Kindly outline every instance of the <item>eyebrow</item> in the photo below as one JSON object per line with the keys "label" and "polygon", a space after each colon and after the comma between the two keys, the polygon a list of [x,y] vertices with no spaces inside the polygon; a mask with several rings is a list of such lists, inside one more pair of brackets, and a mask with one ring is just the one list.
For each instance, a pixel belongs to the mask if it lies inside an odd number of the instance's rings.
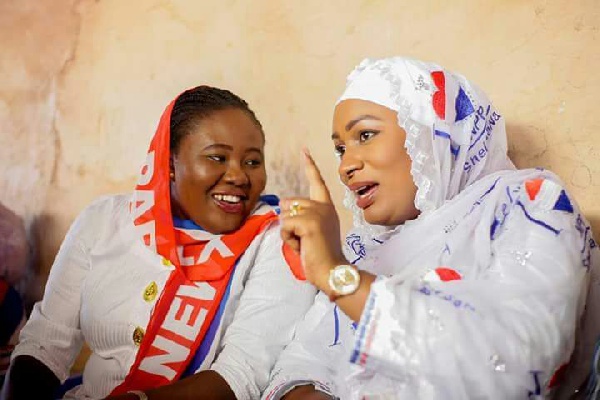
{"label": "eyebrow", "polygon": [[207,150],[220,149],[229,150],[229,151],[233,150],[233,147],[228,145],[222,144],[218,144],[212,144],[205,147],[204,148],[203,150]]}
{"label": "eyebrow", "polygon": [[[354,127],[358,122],[365,120],[374,120],[381,121],[381,118],[369,114],[365,114],[357,117],[348,122],[345,127],[345,130],[348,131]],[[334,132],[331,137],[333,139],[339,139],[339,134],[336,132]]]}
{"label": "eyebrow", "polygon": [[256,152],[262,155],[262,153],[263,153],[261,149],[254,147],[248,149],[247,148],[246,153],[252,152]]}
{"label": "eyebrow", "polygon": [[[203,151],[220,149],[222,150],[233,151],[233,147],[229,145],[218,143],[214,144],[212,144],[205,147],[204,147]],[[248,148],[245,152],[247,153],[252,152],[256,152],[262,154],[262,150],[260,148],[254,147],[250,147],[252,148]]]}

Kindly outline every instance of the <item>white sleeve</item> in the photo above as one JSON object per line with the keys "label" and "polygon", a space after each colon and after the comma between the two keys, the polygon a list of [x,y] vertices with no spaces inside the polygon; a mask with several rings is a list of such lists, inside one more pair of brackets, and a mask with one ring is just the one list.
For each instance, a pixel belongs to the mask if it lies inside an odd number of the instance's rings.
{"label": "white sleeve", "polygon": [[238,400],[246,400],[257,399],[268,383],[269,374],[280,352],[292,339],[296,323],[301,320],[314,298],[315,289],[307,283],[299,281],[293,276],[284,259],[278,225],[272,227],[266,233],[243,291],[232,322],[226,329],[223,340],[223,348],[211,368],[222,376],[228,383]]}
{"label": "white sleeve", "polygon": [[561,366],[568,362],[574,343],[574,333],[585,299],[590,255],[597,250],[589,229],[576,208],[570,212],[539,207],[527,200],[523,191],[506,214],[502,230],[494,240],[489,241],[491,225],[483,222],[474,234],[472,252],[479,252],[475,236],[488,238],[482,249],[490,248],[489,263],[479,266],[477,275],[456,281],[428,283],[421,281],[401,281],[396,277],[378,279],[373,285],[358,327],[355,346],[351,361],[369,371],[387,376],[391,385],[412,385],[412,393],[429,393],[432,398],[496,398],[500,399],[531,398],[547,395],[559,377]]}
{"label": "white sleeve", "polygon": [[90,268],[89,255],[89,244],[93,241],[95,216],[98,212],[96,203],[80,213],[70,228],[58,252],[50,271],[43,298],[40,302],[35,304],[30,318],[20,333],[19,342],[12,355],[12,359],[18,356],[27,355],[34,357],[44,364],[63,382],[68,376],[70,369],[81,348],[83,340],[79,322],[80,318],[81,289],[85,278]]}
{"label": "white sleeve", "polygon": [[[334,363],[341,358],[338,353],[344,351],[342,346],[336,345],[340,343],[340,331],[344,328],[339,326],[341,316],[347,319],[337,307],[323,293],[319,293],[313,305],[306,315],[303,321],[299,324],[293,341],[281,354],[273,370],[270,383],[263,395],[263,400],[277,400],[296,386],[306,385],[310,384],[328,394],[333,395],[337,392],[335,384],[334,373],[337,367]],[[352,337],[351,333],[345,337]]]}

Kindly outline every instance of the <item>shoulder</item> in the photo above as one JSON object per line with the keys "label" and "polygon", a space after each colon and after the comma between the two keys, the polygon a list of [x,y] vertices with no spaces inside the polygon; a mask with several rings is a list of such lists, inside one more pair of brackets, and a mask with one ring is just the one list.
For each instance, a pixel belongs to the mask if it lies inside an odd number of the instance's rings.
{"label": "shoulder", "polygon": [[89,218],[99,215],[104,216],[108,214],[121,214],[128,211],[129,203],[132,194],[117,194],[115,195],[107,195],[99,197],[96,199],[85,208],[80,215],[83,215]]}
{"label": "shoulder", "polygon": [[593,238],[590,225],[580,210],[575,200],[559,177],[548,171],[538,170],[519,171],[514,177],[508,177],[500,188],[499,200],[496,204],[490,231],[492,240],[497,239],[500,235],[510,236],[515,240],[519,238],[528,242],[534,240],[545,244],[547,251],[552,247],[567,247],[582,255],[582,261],[584,265],[589,264],[589,251],[597,246]]}
{"label": "shoulder", "polygon": [[496,210],[506,211],[510,208],[521,210],[525,217],[533,221],[533,216],[545,217],[564,222],[570,221],[580,213],[578,205],[558,176],[548,171],[540,170],[525,170],[503,179],[503,185],[499,185],[501,192],[496,206]]}
{"label": "shoulder", "polygon": [[275,219],[269,223],[269,225],[265,229],[262,236],[261,246],[264,245],[270,246],[274,244],[282,245],[282,240],[280,235],[281,225],[279,219]]}
{"label": "shoulder", "polygon": [[279,220],[275,219],[270,223],[252,245],[257,245],[256,256],[254,259],[254,269],[256,274],[261,273],[266,273],[270,274],[277,279],[289,279],[295,282],[299,279],[303,281],[303,270],[299,255],[290,248],[284,245],[280,232],[281,226]]}
{"label": "shoulder", "polygon": [[254,240],[251,244],[249,248],[256,246],[255,247],[257,254],[257,259],[273,259],[271,258],[280,259],[283,255],[281,250],[283,243],[280,234],[280,224],[278,220],[272,220],[265,228]]}
{"label": "shoulder", "polygon": [[129,206],[130,194],[120,194],[118,195],[109,195],[99,197],[82,210],[73,223],[71,227],[71,234],[78,233],[80,236],[89,238],[93,236],[92,241],[104,232],[113,232],[129,218]]}

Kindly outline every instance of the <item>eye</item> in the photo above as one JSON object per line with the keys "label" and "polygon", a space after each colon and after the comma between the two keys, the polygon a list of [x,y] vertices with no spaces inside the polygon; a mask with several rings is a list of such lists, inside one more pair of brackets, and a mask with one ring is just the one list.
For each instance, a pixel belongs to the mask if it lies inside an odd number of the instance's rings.
{"label": "eye", "polygon": [[246,165],[256,167],[262,165],[262,160],[258,159],[250,159],[245,162]]}
{"label": "eye", "polygon": [[340,144],[341,145],[336,145],[334,148],[334,154],[339,158],[341,158],[345,152],[346,147],[345,146]]}
{"label": "eye", "polygon": [[363,143],[369,140],[380,132],[376,131],[361,131],[359,134],[359,142]]}
{"label": "eye", "polygon": [[226,157],[221,155],[209,155],[206,157],[210,160],[217,162],[224,162],[226,159]]}

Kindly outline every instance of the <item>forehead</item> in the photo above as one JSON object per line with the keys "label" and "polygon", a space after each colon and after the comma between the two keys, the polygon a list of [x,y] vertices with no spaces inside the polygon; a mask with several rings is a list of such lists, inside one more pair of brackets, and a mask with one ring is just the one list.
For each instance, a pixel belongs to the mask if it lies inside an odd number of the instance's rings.
{"label": "forehead", "polygon": [[245,111],[234,108],[215,111],[200,119],[192,126],[190,134],[183,139],[187,141],[192,141],[197,145],[208,145],[216,143],[225,144],[235,147],[264,147],[264,141],[263,133],[252,118]]}
{"label": "forehead", "polygon": [[346,99],[337,104],[334,110],[333,121],[333,132],[341,136],[346,132],[346,127],[348,123],[366,115],[375,117],[384,123],[396,123],[397,119],[397,112],[386,107],[370,101],[358,99]]}
{"label": "forehead", "polygon": [[386,108],[376,103],[367,100],[359,99],[345,99],[338,103],[335,108],[335,112],[351,112],[355,110],[376,110],[380,108]]}

